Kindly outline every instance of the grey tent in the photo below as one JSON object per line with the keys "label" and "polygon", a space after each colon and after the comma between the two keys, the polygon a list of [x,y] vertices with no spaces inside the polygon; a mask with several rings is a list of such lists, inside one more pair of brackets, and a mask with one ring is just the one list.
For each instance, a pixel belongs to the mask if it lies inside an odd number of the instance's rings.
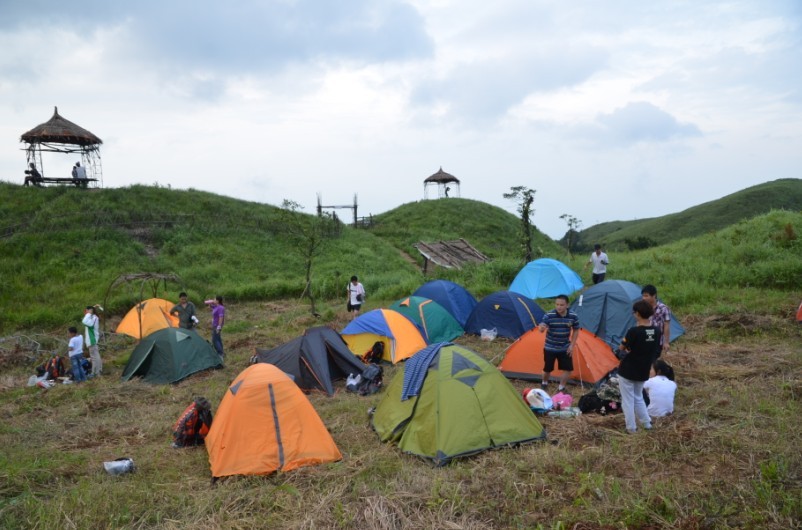
{"label": "grey tent", "polygon": [[[599,283],[587,289],[571,304],[571,310],[577,314],[581,327],[590,331],[614,348],[618,347],[629,328],[637,325],[632,313],[632,306],[634,302],[642,298],[640,285],[624,280],[608,280]],[[673,341],[685,333],[685,329],[671,314],[670,341]]]}
{"label": "grey tent", "polygon": [[271,350],[256,349],[256,357],[258,361],[275,365],[284,372],[293,376],[297,385],[304,391],[322,390],[330,396],[334,395],[333,381],[344,379],[350,374],[360,374],[367,368],[349,349],[339,333],[328,327],[322,326],[305,330],[303,335]]}
{"label": "grey tent", "polygon": [[180,328],[165,328],[152,333],[141,340],[132,353],[122,375],[122,380],[127,381],[136,376],[141,376],[146,382],[158,384],[176,383],[192,374],[206,369],[223,367],[222,359],[207,341],[191,330]]}

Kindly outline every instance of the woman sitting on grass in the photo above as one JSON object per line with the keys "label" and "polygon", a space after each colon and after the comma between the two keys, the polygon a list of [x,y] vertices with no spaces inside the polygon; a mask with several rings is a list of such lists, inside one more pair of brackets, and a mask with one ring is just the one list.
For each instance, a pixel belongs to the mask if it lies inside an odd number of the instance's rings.
{"label": "woman sitting on grass", "polygon": [[649,399],[649,404],[647,409],[650,417],[660,417],[672,414],[674,409],[674,400],[677,386],[674,380],[674,370],[668,363],[658,358],[653,364],[652,368],[655,375],[645,382],[643,388],[648,395]]}

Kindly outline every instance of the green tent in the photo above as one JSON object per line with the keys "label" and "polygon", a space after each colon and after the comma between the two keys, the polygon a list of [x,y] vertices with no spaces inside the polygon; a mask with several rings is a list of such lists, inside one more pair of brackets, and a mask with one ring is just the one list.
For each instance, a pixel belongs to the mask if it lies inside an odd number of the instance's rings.
{"label": "green tent", "polygon": [[444,308],[436,302],[427,298],[416,296],[410,296],[393,303],[389,308],[402,314],[415,324],[428,344],[446,341],[450,341],[464,334],[464,330],[453,316]]}
{"label": "green tent", "polygon": [[[523,399],[499,370],[475,352],[451,343],[438,343],[425,348],[408,360],[402,370],[391,382],[372,418],[372,424],[382,441],[396,442],[403,451],[432,460],[437,465],[445,465],[453,458],[474,454],[491,448],[543,439],[547,434]],[[405,372],[412,374],[422,369],[426,370],[419,394],[401,402],[402,393],[409,393],[410,379],[405,386]],[[414,364],[414,358],[422,355],[427,367]]]}
{"label": "green tent", "polygon": [[127,381],[136,376],[142,376],[148,383],[159,384],[176,383],[192,374],[206,369],[223,367],[222,359],[207,341],[193,331],[180,328],[165,328],[152,333],[141,340],[132,353],[122,375],[122,380]]}

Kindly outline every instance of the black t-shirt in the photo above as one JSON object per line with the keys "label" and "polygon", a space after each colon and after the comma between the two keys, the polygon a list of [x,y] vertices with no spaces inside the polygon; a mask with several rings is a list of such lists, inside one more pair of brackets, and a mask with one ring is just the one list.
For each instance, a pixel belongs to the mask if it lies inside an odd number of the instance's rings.
{"label": "black t-shirt", "polygon": [[623,343],[629,351],[620,363],[618,372],[621,376],[632,381],[644,381],[648,379],[652,363],[661,353],[660,339],[661,335],[661,330],[653,326],[635,326],[628,330],[624,339]]}

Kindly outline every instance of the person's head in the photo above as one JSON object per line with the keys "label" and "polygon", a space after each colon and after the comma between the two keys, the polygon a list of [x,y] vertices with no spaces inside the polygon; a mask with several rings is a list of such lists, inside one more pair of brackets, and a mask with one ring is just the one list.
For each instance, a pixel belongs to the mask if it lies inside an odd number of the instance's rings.
{"label": "person's head", "polygon": [[569,299],[567,295],[562,294],[555,297],[555,309],[561,314],[565,313],[568,307],[569,303]]}
{"label": "person's head", "polygon": [[673,367],[665,361],[661,359],[656,359],[653,364],[653,369],[656,375],[660,375],[664,376],[673,382],[675,377]]}
{"label": "person's head", "polygon": [[641,319],[647,319],[652,316],[654,312],[652,306],[648,301],[644,300],[637,300],[633,305],[633,312],[637,314]]}
{"label": "person's head", "polygon": [[223,305],[223,298],[221,295],[217,295],[215,299],[217,304],[222,305]]}
{"label": "person's head", "polygon": [[33,169],[34,167],[35,169],[35,165],[32,161],[30,164],[29,162],[29,167]]}
{"label": "person's head", "polygon": [[594,249],[597,255],[601,253],[601,245],[597,243],[597,244],[594,245]]}
{"label": "person's head", "polygon": [[85,312],[88,313],[95,314],[95,307],[90,305],[91,306],[86,306],[86,308]]}
{"label": "person's head", "polygon": [[69,336],[73,336],[77,335],[77,328],[73,326],[72,326],[68,328],[68,333],[71,335]]}
{"label": "person's head", "polygon": [[187,293],[185,292],[180,292],[179,295],[179,299],[181,302],[182,303],[186,303],[187,301]]}
{"label": "person's head", "polygon": [[80,167],[81,163],[80,165],[80,162],[76,162],[75,165],[76,167]]}
{"label": "person's head", "polygon": [[353,283],[357,283],[358,281],[358,277],[355,275],[353,275],[350,279],[351,282]]}
{"label": "person's head", "polygon": [[655,286],[650,284],[648,284],[643,287],[641,292],[643,300],[647,301],[650,305],[654,306],[656,304],[656,300],[657,290]]}

